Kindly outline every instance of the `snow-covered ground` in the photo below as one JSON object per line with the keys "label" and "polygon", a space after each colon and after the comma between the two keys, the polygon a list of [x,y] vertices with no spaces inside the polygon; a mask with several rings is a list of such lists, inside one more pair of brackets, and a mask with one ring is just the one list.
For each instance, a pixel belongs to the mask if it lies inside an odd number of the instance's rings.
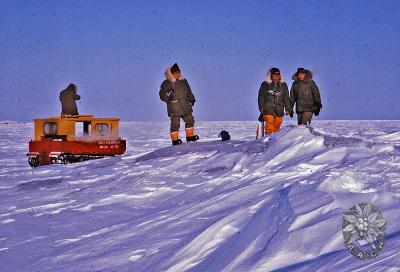
{"label": "snow-covered ground", "polygon": [[[400,121],[314,121],[312,129],[294,126],[292,122],[285,122],[281,131],[273,135],[269,141],[254,139],[256,122],[199,122],[197,131],[201,138],[200,142],[171,147],[168,137],[169,123],[122,123],[121,132],[128,143],[127,153],[120,157],[108,158],[67,165],[53,165],[30,169],[26,159],[27,143],[34,133],[32,124],[2,121],[0,128],[0,271],[272,271],[400,271]],[[370,202],[380,209],[387,222],[387,239],[383,250],[377,258],[367,261],[361,261],[350,255],[344,245],[341,226],[344,212],[354,205],[362,202]],[[218,141],[217,136],[221,129],[229,130],[232,138],[229,142]]]}

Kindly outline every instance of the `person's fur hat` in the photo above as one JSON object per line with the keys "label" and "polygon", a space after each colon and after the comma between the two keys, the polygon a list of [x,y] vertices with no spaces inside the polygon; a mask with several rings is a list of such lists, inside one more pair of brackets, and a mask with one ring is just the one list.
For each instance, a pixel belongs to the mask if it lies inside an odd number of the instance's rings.
{"label": "person's fur hat", "polygon": [[280,73],[280,70],[278,68],[274,67],[270,69],[270,73],[271,75],[275,73]]}
{"label": "person's fur hat", "polygon": [[172,67],[171,66],[170,70],[172,74],[179,71],[180,72],[181,71],[178,65],[176,64],[178,63],[174,63]]}
{"label": "person's fur hat", "polygon": [[296,75],[300,73],[304,73],[305,75],[307,72],[307,70],[301,67],[297,69]]}
{"label": "person's fur hat", "polygon": [[298,79],[298,74],[300,73],[304,73],[305,75],[305,80],[311,80],[313,77],[313,75],[311,71],[306,69],[302,67],[301,67],[297,69],[296,73],[292,76],[292,80],[297,81]]}
{"label": "person's fur hat", "polygon": [[68,89],[72,89],[76,91],[77,91],[77,87],[76,84],[72,83],[70,83],[67,87]]}
{"label": "person's fur hat", "polygon": [[[266,76],[266,82],[270,84],[272,83],[272,78],[271,80],[272,74],[276,73],[280,73],[280,70],[278,68],[274,67],[270,69],[269,69]],[[284,81],[281,73],[279,76],[279,82],[283,83]]]}

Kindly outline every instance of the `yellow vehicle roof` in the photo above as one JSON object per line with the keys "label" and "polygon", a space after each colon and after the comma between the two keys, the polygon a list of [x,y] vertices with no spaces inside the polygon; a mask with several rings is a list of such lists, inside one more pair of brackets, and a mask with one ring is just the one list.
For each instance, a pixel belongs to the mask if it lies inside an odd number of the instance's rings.
{"label": "yellow vehicle roof", "polygon": [[75,116],[71,116],[65,117],[57,116],[45,118],[36,118],[32,120],[53,120],[78,121],[76,122],[85,121],[107,121],[105,120],[114,121],[118,121],[121,119],[117,118],[106,118],[102,117],[102,118],[93,117],[93,115],[73,115]]}

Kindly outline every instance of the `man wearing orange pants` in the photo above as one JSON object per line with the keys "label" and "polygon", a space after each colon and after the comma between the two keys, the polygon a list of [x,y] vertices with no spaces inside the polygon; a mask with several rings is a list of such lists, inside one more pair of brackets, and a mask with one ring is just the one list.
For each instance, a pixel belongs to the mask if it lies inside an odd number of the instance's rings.
{"label": "man wearing orange pants", "polygon": [[288,88],[287,84],[283,81],[280,72],[278,68],[273,68],[268,71],[266,80],[261,84],[258,95],[258,104],[260,113],[263,115],[263,119],[265,122],[265,133],[268,135],[279,130],[281,126],[284,113],[293,117],[293,111],[291,105]]}

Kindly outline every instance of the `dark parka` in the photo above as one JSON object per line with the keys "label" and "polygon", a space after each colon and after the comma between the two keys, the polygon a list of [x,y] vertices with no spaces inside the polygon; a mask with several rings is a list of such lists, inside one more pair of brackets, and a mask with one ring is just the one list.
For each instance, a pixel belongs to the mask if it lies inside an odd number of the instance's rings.
{"label": "dark parka", "polygon": [[305,79],[303,81],[299,81],[296,73],[292,78],[294,81],[291,87],[290,93],[290,97],[292,105],[296,104],[296,113],[299,114],[305,112],[313,112],[317,109],[316,105],[321,105],[321,101],[320,94],[319,90],[316,84],[312,79],[312,72],[307,70]]}
{"label": "dark parka", "polygon": [[270,73],[268,72],[267,76],[267,80],[262,83],[259,90],[258,97],[258,104],[260,112],[264,115],[272,115],[280,117],[284,116],[284,111],[292,112],[291,102],[290,101],[288,88],[287,84],[283,81],[276,82],[272,82]]}
{"label": "dark parka", "polygon": [[77,93],[77,89],[76,85],[72,84],[69,84],[67,88],[60,92],[60,94],[59,98],[61,102],[62,110],[62,114],[71,115],[79,115],[78,111],[76,103],[77,102],[75,101],[80,99],[80,97]]}
{"label": "dark parka", "polygon": [[191,89],[187,80],[182,76],[177,80],[174,78],[169,69],[165,73],[166,80],[162,82],[159,93],[160,99],[165,102],[166,102],[168,115],[170,117],[182,117],[192,113],[193,111],[192,106],[196,101]]}

